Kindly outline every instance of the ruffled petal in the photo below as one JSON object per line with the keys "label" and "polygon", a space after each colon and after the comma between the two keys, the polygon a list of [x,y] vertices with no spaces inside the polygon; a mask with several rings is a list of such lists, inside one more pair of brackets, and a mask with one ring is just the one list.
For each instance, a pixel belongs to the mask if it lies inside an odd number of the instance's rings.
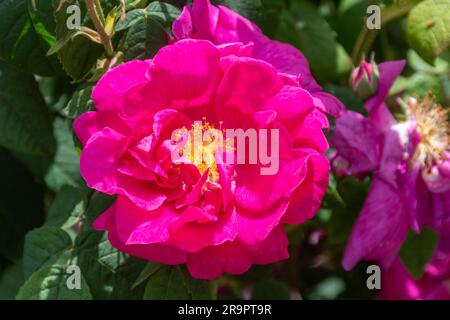
{"label": "ruffled petal", "polygon": [[331,140],[339,155],[348,161],[349,165],[347,171],[352,174],[365,173],[373,170],[377,168],[379,163],[379,157],[380,135],[370,120],[355,112],[351,111],[345,111],[341,117],[336,120],[334,134]]}
{"label": "ruffled petal", "polygon": [[344,253],[343,266],[347,271],[355,266],[357,262],[363,259],[368,260],[374,260],[380,262],[384,268],[389,268],[395,260],[409,228],[408,217],[403,204],[399,192],[390,185],[378,177],[374,177],[367,198],[354,226]]}
{"label": "ruffled petal", "polygon": [[144,82],[148,81],[146,74],[150,66],[150,61],[131,61],[120,65],[112,69],[101,78],[95,87],[92,93],[93,103],[98,110],[104,110],[119,111],[122,109],[126,94],[133,87]]}

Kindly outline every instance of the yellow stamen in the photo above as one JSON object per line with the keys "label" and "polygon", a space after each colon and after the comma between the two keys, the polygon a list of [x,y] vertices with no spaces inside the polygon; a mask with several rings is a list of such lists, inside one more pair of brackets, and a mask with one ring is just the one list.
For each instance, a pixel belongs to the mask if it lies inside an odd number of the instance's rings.
{"label": "yellow stamen", "polygon": [[431,93],[427,93],[424,99],[420,100],[417,98],[411,98],[405,106],[405,112],[408,119],[417,121],[417,129],[420,136],[420,142],[417,147],[414,155],[412,161],[419,163],[423,169],[429,169],[434,165],[444,159],[446,152],[450,150],[450,125],[448,120],[449,110],[444,108],[439,105],[434,103],[434,98]]}
{"label": "yellow stamen", "polygon": [[[189,132],[185,127],[183,132],[187,132],[189,136],[184,146],[180,151],[180,156],[184,157],[197,167],[200,173],[203,174],[209,167],[208,180],[215,183],[219,180],[219,172],[215,157],[216,150],[221,147],[225,150],[227,150],[227,146],[223,139],[223,135],[224,133],[222,129],[216,129],[213,125],[206,121],[205,116],[202,122],[194,122]],[[181,140],[183,133],[176,134],[176,141]],[[221,122],[220,127],[223,126]]]}

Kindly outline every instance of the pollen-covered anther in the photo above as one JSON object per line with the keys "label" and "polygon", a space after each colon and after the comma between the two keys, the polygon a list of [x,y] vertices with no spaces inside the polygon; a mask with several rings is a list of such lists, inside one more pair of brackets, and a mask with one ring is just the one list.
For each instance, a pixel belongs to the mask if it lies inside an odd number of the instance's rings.
{"label": "pollen-covered anther", "polygon": [[430,169],[444,159],[449,150],[450,140],[450,127],[448,119],[449,110],[442,107],[434,102],[434,97],[428,92],[422,100],[416,97],[409,99],[406,105],[405,112],[408,119],[417,122],[417,130],[420,137],[420,141],[416,148],[412,161],[418,162],[423,169]]}
{"label": "pollen-covered anther", "polygon": [[184,146],[180,151],[180,155],[196,166],[201,174],[204,174],[207,169],[208,171],[208,181],[215,183],[219,180],[219,173],[216,160],[216,150],[220,148],[223,150],[227,150],[226,140],[224,143],[224,133],[222,129],[217,129],[210,123],[204,117],[201,122],[197,121],[193,123],[190,130],[186,130],[188,137]]}

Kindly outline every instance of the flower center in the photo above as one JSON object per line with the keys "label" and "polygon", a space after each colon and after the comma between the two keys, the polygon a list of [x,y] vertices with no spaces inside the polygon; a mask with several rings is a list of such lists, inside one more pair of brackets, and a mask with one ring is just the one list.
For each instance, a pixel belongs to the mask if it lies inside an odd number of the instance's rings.
{"label": "flower center", "polygon": [[[219,180],[219,173],[216,160],[216,150],[220,148],[225,151],[223,135],[223,129],[217,129],[203,118],[203,121],[195,121],[192,125],[190,130],[183,128],[185,135],[187,132],[187,138],[184,145],[179,151],[179,155],[187,160],[198,168],[199,172],[203,175],[207,169],[209,169],[208,176],[208,180],[214,183]],[[178,142],[181,138],[181,134],[178,139]]]}
{"label": "flower center", "polygon": [[411,98],[406,105],[406,114],[408,119],[417,121],[417,129],[420,136],[420,141],[413,157],[411,161],[418,162],[423,169],[430,169],[445,158],[446,152],[450,150],[449,146],[450,138],[450,126],[448,120],[449,111],[434,103],[434,98],[428,92],[423,100]]}

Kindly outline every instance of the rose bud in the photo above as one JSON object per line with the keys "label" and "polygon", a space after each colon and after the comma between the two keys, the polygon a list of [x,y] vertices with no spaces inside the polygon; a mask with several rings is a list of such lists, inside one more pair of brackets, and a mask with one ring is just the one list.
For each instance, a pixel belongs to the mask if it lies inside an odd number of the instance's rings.
{"label": "rose bud", "polygon": [[373,96],[377,93],[379,76],[379,71],[377,66],[373,58],[372,58],[370,63],[364,60],[362,60],[359,66],[354,69],[351,75],[350,84],[352,89],[357,96],[362,100],[366,100]]}

